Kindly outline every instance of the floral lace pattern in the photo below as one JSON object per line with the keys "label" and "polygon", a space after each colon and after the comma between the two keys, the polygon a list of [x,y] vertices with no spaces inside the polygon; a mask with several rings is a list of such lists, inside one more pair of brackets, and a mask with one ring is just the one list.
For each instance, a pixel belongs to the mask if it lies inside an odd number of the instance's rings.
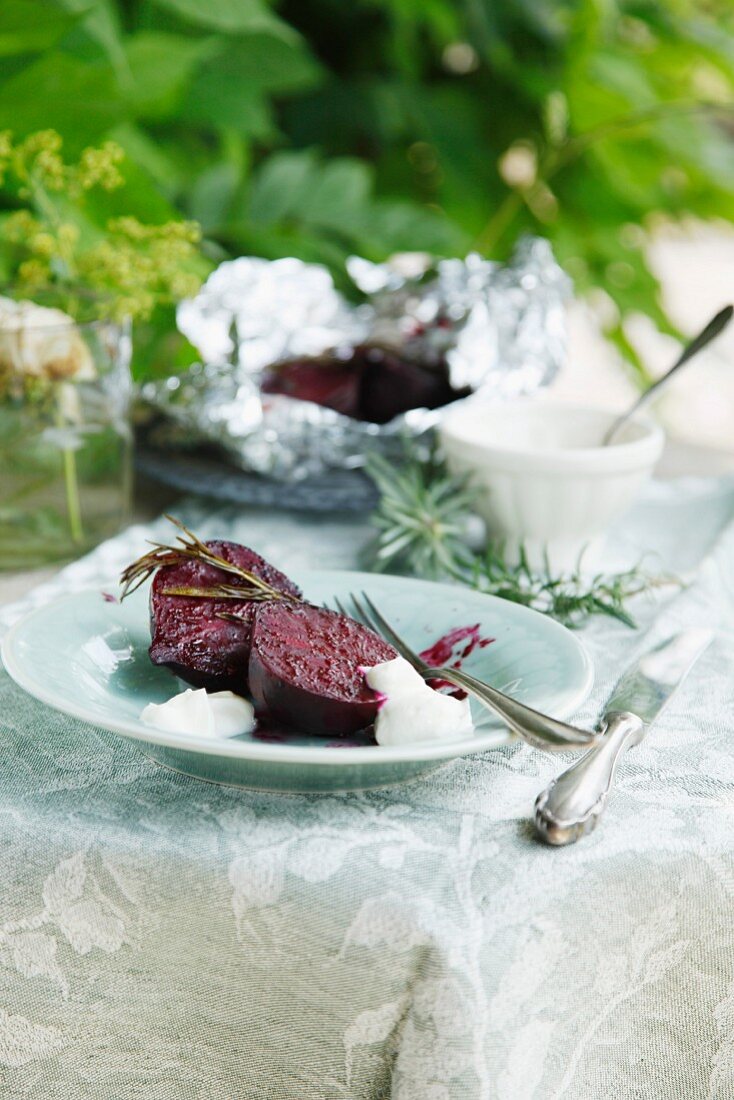
{"label": "floral lace pattern", "polygon": [[[215,787],[160,769],[124,740],[48,710],[25,695],[0,670],[0,818],[0,1097],[15,1100],[591,1100],[596,1098],[726,1100],[734,1095],[734,858],[732,851],[734,764],[730,729],[734,594],[734,495],[727,484],[691,482],[652,488],[609,551],[616,560],[632,560],[640,547],[655,546],[664,567],[693,574],[688,588],[638,607],[639,633],[605,621],[583,632],[597,667],[597,685],[578,720],[593,723],[620,670],[653,641],[682,625],[719,624],[718,638],[645,743],[627,755],[604,826],[571,850],[550,850],[535,843],[528,823],[534,798],[560,764],[520,745],[453,762],[427,778],[395,789],[354,795],[279,796]],[[353,567],[367,528],[356,520],[307,520],[224,509],[212,515],[191,504],[182,517],[199,531],[248,541],[280,566]],[[107,581],[166,526],[129,529],[16,606],[0,610],[2,624],[61,591]]]}

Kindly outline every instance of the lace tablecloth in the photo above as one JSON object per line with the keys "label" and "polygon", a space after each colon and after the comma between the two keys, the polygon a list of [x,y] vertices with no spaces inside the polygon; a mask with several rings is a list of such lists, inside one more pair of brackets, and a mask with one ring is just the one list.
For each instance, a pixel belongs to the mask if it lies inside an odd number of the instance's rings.
{"label": "lace tablecloth", "polygon": [[[602,828],[568,851],[537,845],[528,824],[534,797],[560,764],[519,744],[451,763],[426,779],[395,789],[361,795],[271,796],[209,785],[159,769],[126,741],[48,710],[22,693],[0,671],[0,1096],[9,1100],[393,1100],[730,1099],[734,1094],[734,735],[732,674],[734,595],[734,490],[725,483],[690,482],[652,488],[610,547],[610,561],[631,561],[643,547],[691,581],[687,588],[638,605],[639,632],[600,619],[583,633],[597,667],[597,685],[578,720],[593,722],[619,671],[653,640],[686,623],[719,624],[718,638],[647,741],[629,754],[619,774],[618,791]],[[359,521],[205,511],[193,504],[183,516],[200,531],[245,540],[284,569],[304,565],[351,567],[367,533]],[[1,615],[3,624],[61,591],[111,579],[153,530],[137,527],[112,540]]]}

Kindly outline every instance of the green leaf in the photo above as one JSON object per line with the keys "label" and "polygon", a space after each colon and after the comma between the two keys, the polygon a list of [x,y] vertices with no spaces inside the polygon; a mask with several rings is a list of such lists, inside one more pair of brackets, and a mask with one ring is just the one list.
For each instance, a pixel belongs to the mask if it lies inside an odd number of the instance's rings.
{"label": "green leaf", "polygon": [[267,99],[255,90],[244,87],[234,89],[231,96],[227,95],[223,85],[213,73],[211,78],[202,78],[196,82],[196,87],[190,89],[176,113],[177,117],[183,121],[197,123],[219,131],[231,130],[241,136],[265,142],[272,141],[277,134]]}
{"label": "green leaf", "polygon": [[56,128],[66,137],[73,151],[96,139],[124,116],[127,110],[117,93],[117,80],[112,67],[106,63],[85,64],[59,53],[50,53],[0,84],[0,128],[9,128],[20,137],[38,129]]}
{"label": "green leaf", "polygon": [[139,383],[150,379],[161,378],[183,370],[198,360],[198,354],[191,344],[176,328],[175,307],[162,305],[157,307],[149,321],[136,324],[131,369],[134,380]]}
{"label": "green leaf", "polygon": [[[127,64],[123,44],[123,34],[118,10],[114,0],[93,0],[93,5],[83,20],[82,25],[88,36],[101,47],[120,78],[124,79],[128,75]],[[67,6],[84,8],[88,6],[88,0],[64,0]]]}
{"label": "green leaf", "polygon": [[407,201],[391,201],[383,200],[375,203],[365,224],[360,226],[361,242],[361,253],[379,260],[393,252],[406,251],[423,251],[437,255],[464,255],[470,247],[470,236],[442,213]]}
{"label": "green leaf", "polygon": [[[76,12],[67,10],[53,2],[43,3],[39,0],[4,0],[0,12],[0,56],[38,52],[48,49],[73,27],[83,14],[83,10]],[[93,1],[88,0],[87,8]]]}
{"label": "green leaf", "polygon": [[661,144],[671,157],[677,158],[677,162],[685,169],[689,168],[705,177],[710,183],[726,189],[731,193],[734,179],[734,147],[730,140],[725,140],[723,128],[714,124],[702,111],[699,115],[677,116],[673,113],[668,117],[661,120],[657,127],[657,134]]}
{"label": "green leaf", "polygon": [[173,112],[179,96],[200,62],[217,51],[218,43],[215,38],[200,39],[158,32],[147,32],[143,31],[129,38],[126,47],[126,56],[130,74],[130,82],[126,97],[137,113],[147,118],[160,119]]}
{"label": "green leaf", "polygon": [[275,16],[258,0],[153,0],[157,5],[174,13],[185,20],[207,27],[234,34],[243,32],[262,31],[276,32],[290,38],[295,37],[295,32]]}
{"label": "green leaf", "polygon": [[124,121],[110,132],[110,137],[120,145],[126,153],[130,161],[147,173],[159,188],[163,189],[169,197],[173,196],[181,187],[182,175],[178,166],[161,145],[153,140],[139,125]]}
{"label": "green leaf", "polygon": [[263,229],[248,222],[231,222],[219,236],[232,254],[251,254],[273,259],[291,256],[310,262],[323,264],[330,269],[338,289],[347,294],[354,292],[354,285],[345,273],[345,261],[354,248],[321,232],[312,232],[300,226],[288,229],[275,227]]}
{"label": "green leaf", "polygon": [[99,189],[95,189],[87,194],[83,208],[84,214],[98,226],[103,227],[109,219],[130,214],[147,223],[160,224],[180,217],[180,213],[164,195],[146,170],[133,161],[126,159],[120,167],[125,180],[124,186],[109,192]]}
{"label": "green leaf", "polygon": [[276,222],[298,210],[309,185],[317,171],[317,157],[313,151],[275,153],[266,160],[253,178],[249,202],[249,216],[254,222],[264,226]]}
{"label": "green leaf", "polygon": [[191,191],[189,202],[189,215],[201,224],[205,231],[213,231],[226,222],[240,179],[240,174],[236,165],[226,162],[213,165],[197,178]]}
{"label": "green leaf", "polygon": [[652,105],[657,102],[657,97],[645,70],[634,55],[622,54],[609,51],[600,51],[595,54],[587,75],[588,83],[599,84],[621,98],[623,106],[641,108]]}
{"label": "green leaf", "polygon": [[326,164],[303,196],[299,211],[300,216],[304,222],[319,226],[339,228],[349,231],[355,219],[369,203],[372,184],[373,171],[366,163],[353,158],[335,158]]}
{"label": "green leaf", "polygon": [[240,133],[264,140],[273,137],[274,131],[266,98],[267,93],[292,91],[310,85],[318,78],[319,67],[298,42],[290,43],[268,34],[255,34],[234,41],[222,52],[208,60],[196,75],[178,111],[179,118],[207,123],[219,129],[231,128]]}
{"label": "green leaf", "polygon": [[378,260],[397,250],[424,250],[441,254],[465,249],[469,240],[441,214],[407,201],[374,200],[373,191],[373,171],[370,165],[355,158],[333,158],[326,162],[319,161],[314,151],[275,153],[255,173],[247,212],[258,232],[279,223],[298,235],[300,243],[317,235],[333,234],[338,247],[346,252],[355,251]]}
{"label": "green leaf", "polygon": [[210,79],[218,73],[218,81],[209,85],[220,90],[228,83],[235,88],[249,87],[264,92],[284,93],[303,89],[312,85],[320,78],[320,67],[299,38],[289,42],[269,33],[258,33],[231,40],[226,49],[211,60],[205,71]]}

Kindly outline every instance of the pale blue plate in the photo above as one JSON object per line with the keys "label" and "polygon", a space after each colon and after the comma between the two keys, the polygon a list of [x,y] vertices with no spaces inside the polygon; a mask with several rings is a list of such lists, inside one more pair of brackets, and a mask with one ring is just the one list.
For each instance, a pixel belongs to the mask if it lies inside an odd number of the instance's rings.
{"label": "pale blue plate", "polygon": [[[183,687],[169,672],[150,663],[147,588],[120,604],[106,602],[100,589],[72,594],[32,612],[12,628],[3,641],[2,658],[7,671],[21,687],[48,705],[84,721],[129,738],[158,763],[206,780],[260,789],[297,792],[365,789],[404,781],[434,770],[447,760],[506,744],[512,735],[484,711],[476,711],[476,735],[460,741],[382,748],[357,737],[341,744],[301,735],[274,742],[248,736],[222,741],[157,731],[140,723],[139,716],[146,703],[164,701]],[[464,663],[465,669],[533,706],[557,717],[568,717],[587,697],[594,679],[590,660],[578,639],[558,623],[526,608],[463,588],[393,576],[316,570],[293,575],[308,599],[318,604],[365,590],[410,644],[421,650],[455,627],[478,623],[481,635],[495,639],[491,645],[475,651]]]}

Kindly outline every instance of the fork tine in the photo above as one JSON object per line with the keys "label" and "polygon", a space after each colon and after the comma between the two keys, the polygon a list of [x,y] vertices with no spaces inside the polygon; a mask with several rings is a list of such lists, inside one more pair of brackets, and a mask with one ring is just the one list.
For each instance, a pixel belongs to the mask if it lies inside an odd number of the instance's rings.
{"label": "fork tine", "polygon": [[[374,624],[365,610],[356,598],[353,593],[350,592],[348,602],[342,602],[339,598],[335,597],[335,605],[340,613],[366,627],[376,633],[379,633]],[[347,609],[351,603],[351,610]]]}
{"label": "fork tine", "polygon": [[375,633],[382,636],[382,632],[376,623],[365,609],[356,596],[352,593],[350,597],[356,613],[355,618],[369,629]]}
{"label": "fork tine", "polygon": [[[421,672],[427,667],[415,651],[410,648],[384,617],[364,590],[361,595],[369,610],[372,619],[377,626],[376,632],[382,635],[391,643],[401,656]],[[356,605],[357,601],[352,597]]]}
{"label": "fork tine", "polygon": [[352,593],[350,597],[358,613],[360,621],[374,633],[390,643],[408,661],[418,667],[415,663],[415,656],[402,641],[383,617],[379,613],[363,591],[360,596],[370,605],[370,611],[366,610],[356,595]]}
{"label": "fork tine", "polygon": [[[371,631],[391,643],[394,634],[386,622],[384,629],[377,617],[371,612],[366,610],[355,595],[351,593],[351,598],[355,607],[358,611],[361,622],[368,627]],[[364,591],[361,596],[366,599]],[[399,648],[395,644],[394,648]]]}
{"label": "fork tine", "polygon": [[336,596],[332,597],[331,604],[325,605],[329,610],[334,609],[346,617],[360,623],[379,635],[380,631],[368,614],[353,594],[350,594],[349,599],[352,605],[352,610],[348,610],[346,603]]}
{"label": "fork tine", "polygon": [[380,632],[388,635],[390,639],[400,643],[405,648],[407,648],[400,638],[364,590],[361,595],[367,606],[371,614],[372,620],[380,628]]}
{"label": "fork tine", "polygon": [[335,608],[340,614],[350,617],[344,605],[339,598],[335,596],[332,601]]}

